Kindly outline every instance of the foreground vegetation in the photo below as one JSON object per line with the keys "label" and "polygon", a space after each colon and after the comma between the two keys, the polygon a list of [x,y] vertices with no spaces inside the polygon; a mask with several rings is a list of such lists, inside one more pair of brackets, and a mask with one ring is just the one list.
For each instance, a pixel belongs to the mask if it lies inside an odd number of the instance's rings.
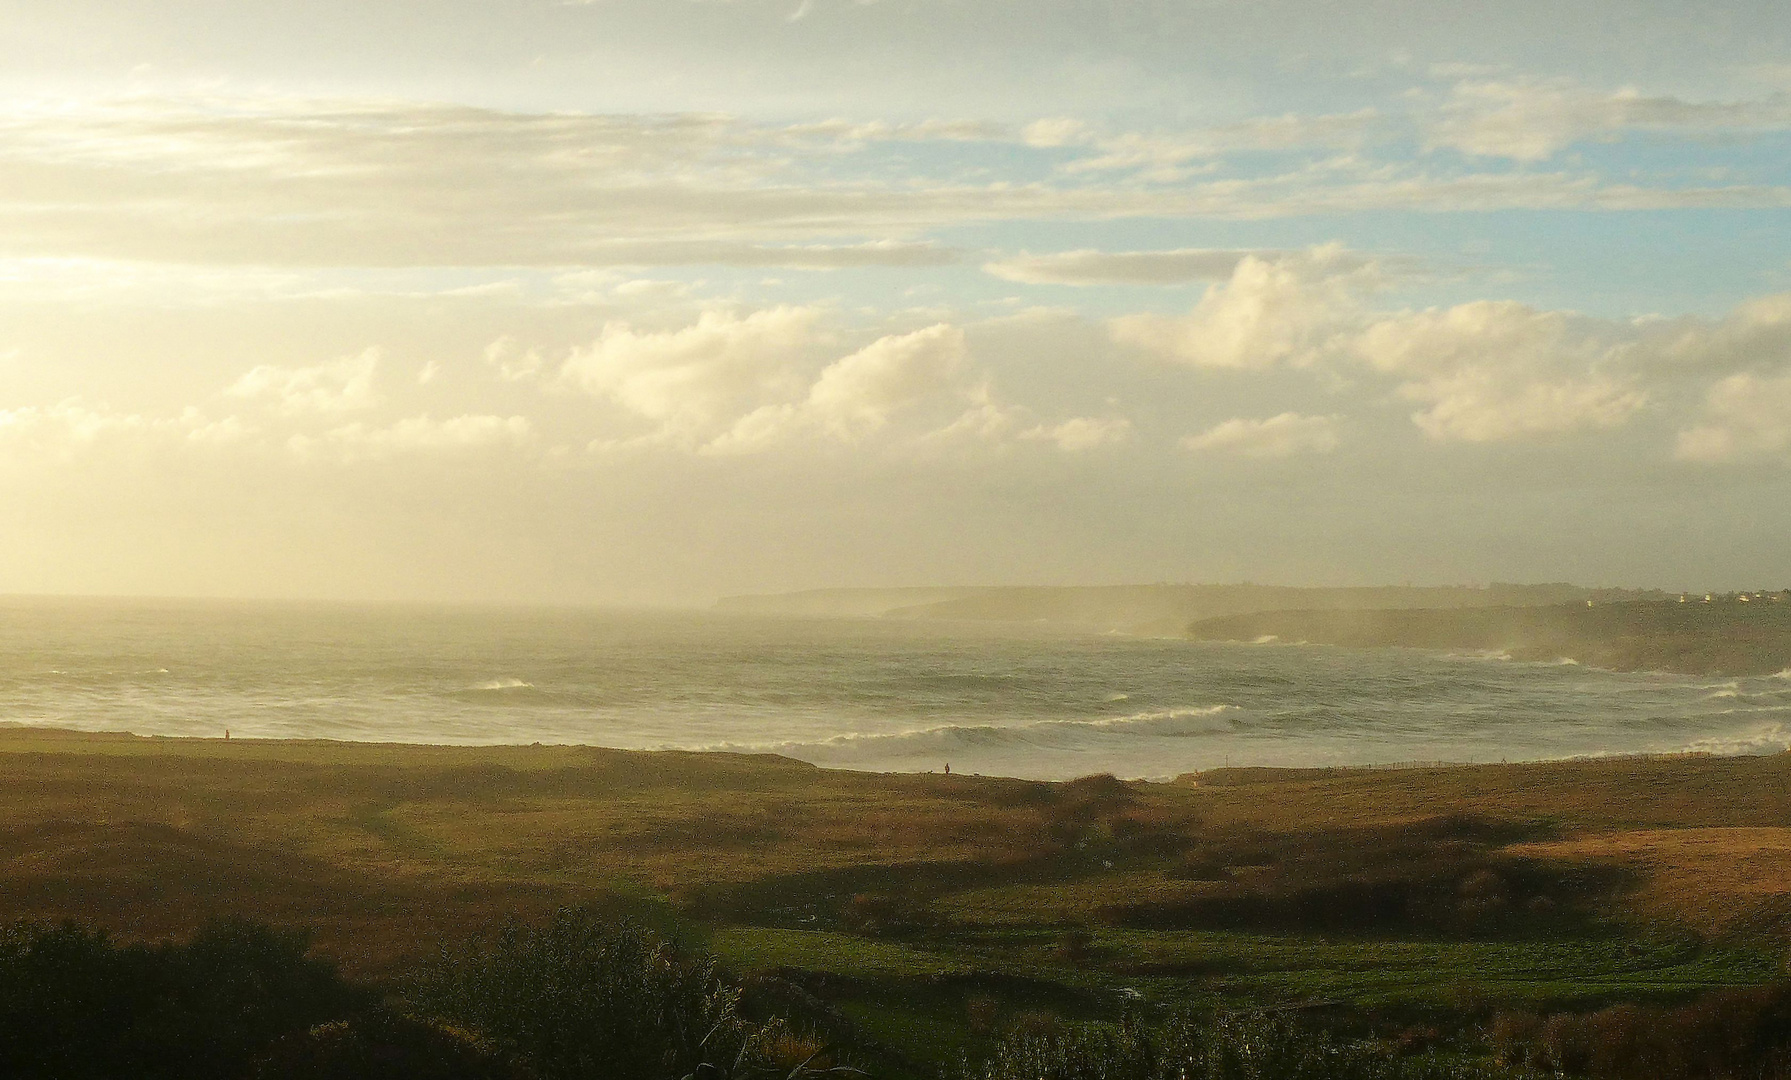
{"label": "foreground vegetation", "polygon": [[[146,1030],[178,1030],[181,1011],[218,1010],[224,988],[284,987],[271,1013],[244,997],[224,1011],[243,1020],[237,1064],[296,1069],[374,1059],[395,1043],[466,1067],[567,1075],[618,1052],[569,1046],[552,1031],[637,1033],[676,1016],[653,1059],[687,1070],[853,1066],[877,1077],[1001,1077],[1056,1061],[1038,1076],[1274,1075],[1417,1076],[1525,1069],[1612,1077],[1777,1075],[1788,999],[1779,991],[1791,921],[1791,759],[1689,757],[1413,770],[1218,771],[1163,784],[840,774],[781,759],[543,747],[461,748],[137,739],[12,729],[0,735],[0,921],[28,920],[69,955],[104,957],[105,985],[151,987],[168,1012]],[[1266,1025],[1292,1025],[1314,1064],[1228,1074],[1219,1063]],[[276,958],[282,975],[218,976],[244,952]],[[288,936],[221,917],[309,931],[309,953]],[[1659,1034],[1703,1050],[1670,1061]],[[23,1031],[61,1030],[21,1012]],[[633,986],[608,999],[578,986]]]}

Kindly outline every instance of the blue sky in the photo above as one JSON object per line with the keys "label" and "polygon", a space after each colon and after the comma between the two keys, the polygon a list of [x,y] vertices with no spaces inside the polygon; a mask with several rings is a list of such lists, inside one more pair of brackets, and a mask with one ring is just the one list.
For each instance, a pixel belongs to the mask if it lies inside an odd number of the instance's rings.
{"label": "blue sky", "polygon": [[596,0],[589,3],[0,2],[10,53],[0,79],[0,456],[0,591],[685,603],[729,592],[855,584],[1252,580],[1300,583],[1526,580],[1721,588],[1791,581],[1791,143],[1791,16],[1781,4],[1135,2],[931,0]]}

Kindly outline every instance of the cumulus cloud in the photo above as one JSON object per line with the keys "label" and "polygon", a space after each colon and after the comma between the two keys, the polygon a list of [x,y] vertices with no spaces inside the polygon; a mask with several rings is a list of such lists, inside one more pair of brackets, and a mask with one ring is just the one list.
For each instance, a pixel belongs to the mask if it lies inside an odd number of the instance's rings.
{"label": "cumulus cloud", "polygon": [[801,384],[800,363],[816,347],[819,308],[782,306],[741,315],[727,310],[705,310],[692,326],[670,331],[640,331],[625,322],[607,322],[594,343],[574,351],[560,369],[563,380],[614,403],[659,426],[661,437],[687,443],[707,441],[725,425],[763,406],[787,400]]}
{"label": "cumulus cloud", "polygon": [[381,401],[373,381],[382,355],[378,348],[369,348],[359,354],[308,367],[290,368],[262,364],[246,372],[225,393],[235,397],[265,401],[285,413],[341,413],[372,408]]}
{"label": "cumulus cloud", "polygon": [[1450,147],[1471,155],[1527,161],[1541,161],[1576,143],[1591,139],[1609,138],[1630,130],[1709,132],[1791,128],[1791,98],[1784,95],[1748,102],[1693,102],[1667,96],[1647,96],[1632,87],[1604,93],[1567,79],[1470,82],[1459,83],[1428,125],[1427,138],[1430,145]]}
{"label": "cumulus cloud", "polygon": [[1228,281],[1210,286],[1190,314],[1175,316],[1141,314],[1119,317],[1110,324],[1114,338],[1168,359],[1196,367],[1259,369],[1281,364],[1306,365],[1320,357],[1333,338],[1361,316],[1363,295],[1379,286],[1383,276],[1379,268],[1335,244],[1276,258],[1248,254],[1238,261]]}
{"label": "cumulus cloud", "polygon": [[1721,380],[1709,389],[1699,423],[1678,433],[1674,455],[1683,460],[1711,464],[1769,459],[1791,462],[1791,373],[1770,375],[1742,372]]}
{"label": "cumulus cloud", "polygon": [[1230,277],[1244,258],[1252,256],[1267,259],[1281,258],[1284,254],[1212,249],[1177,249],[1158,251],[1128,251],[1112,252],[1083,249],[1045,254],[1022,254],[984,263],[983,270],[997,278],[1027,284],[1102,285],[1173,285],[1195,280],[1216,280]]}
{"label": "cumulus cloud", "polygon": [[912,332],[879,338],[863,348],[824,367],[801,400],[766,406],[744,416],[708,448],[716,452],[737,453],[761,449],[807,432],[841,441],[856,442],[887,427],[898,414],[929,402],[956,410],[974,393],[965,383],[969,354],[962,330],[943,323]]}
{"label": "cumulus cloud", "polygon": [[1132,315],[1110,322],[1113,337],[1169,360],[1205,368],[1321,367],[1346,380],[1361,370],[1392,379],[1397,396],[1423,405],[1410,419],[1421,431],[1437,441],[1492,442],[1526,439],[1621,426],[1650,401],[1636,358],[1642,332],[1635,326],[1507,302],[1477,301],[1446,308],[1390,313],[1373,311],[1369,302],[1387,277],[1382,267],[1332,246],[1290,256],[1241,258],[1229,281],[1210,286],[1193,311],[1184,316]]}
{"label": "cumulus cloud", "polygon": [[534,378],[543,370],[543,359],[537,349],[522,350],[513,338],[507,335],[488,344],[483,353],[486,363],[492,367],[500,379],[510,383]]}
{"label": "cumulus cloud", "polygon": [[1791,362],[1791,292],[1750,299],[1716,322],[1694,318],[1673,320],[1650,333],[1649,351],[1664,369],[1684,371],[1693,370],[1730,371]]}
{"label": "cumulus cloud", "polygon": [[646,434],[593,439],[592,450],[606,451],[661,446],[703,454],[742,455],[805,444],[866,444],[909,450],[952,443],[1002,444],[1018,440],[1047,443],[1069,453],[1125,440],[1132,429],[1124,417],[1075,417],[1046,424],[1024,406],[1000,400],[989,373],[974,361],[964,329],[946,322],[877,337],[840,356],[838,342],[845,334],[823,328],[819,310],[784,307],[750,313],[710,310],[682,329],[643,332],[623,323],[609,323],[595,343],[575,351],[560,370],[563,381],[619,406],[651,426]]}
{"label": "cumulus cloud", "polygon": [[1260,459],[1285,458],[1304,453],[1328,454],[1338,447],[1337,416],[1304,415],[1289,411],[1264,419],[1236,418],[1225,421],[1206,431],[1183,438],[1180,443],[1183,449],[1196,452],[1213,452]]}
{"label": "cumulus cloud", "polygon": [[1428,436],[1443,441],[1491,442],[1619,426],[1646,404],[1647,396],[1623,364],[1621,341],[1611,324],[1563,312],[1541,311],[1513,302],[1478,301],[1447,308],[1388,316],[1367,327],[1351,342],[1351,352],[1374,369],[1401,377],[1400,396],[1425,404],[1411,419]]}
{"label": "cumulus cloud", "polygon": [[805,406],[829,432],[847,438],[883,427],[895,410],[952,386],[966,364],[967,352],[963,331],[943,323],[907,334],[886,336],[825,368],[811,388]]}
{"label": "cumulus cloud", "polygon": [[883,431],[902,414],[919,412],[918,423],[947,424],[987,389],[971,366],[963,330],[944,322],[906,333],[885,335],[844,356],[823,360],[835,337],[821,328],[819,308],[779,307],[745,314],[716,310],[703,312],[695,324],[674,331],[640,332],[625,323],[608,323],[595,343],[575,351],[562,367],[562,378],[656,425],[648,440],[711,453],[751,453],[807,436],[853,443]]}

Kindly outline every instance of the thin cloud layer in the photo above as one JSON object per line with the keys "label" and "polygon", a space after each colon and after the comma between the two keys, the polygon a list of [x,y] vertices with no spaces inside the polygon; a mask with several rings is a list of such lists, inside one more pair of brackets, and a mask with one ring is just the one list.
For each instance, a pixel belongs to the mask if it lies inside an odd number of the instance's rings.
{"label": "thin cloud layer", "polygon": [[1194,281],[1224,279],[1232,275],[1241,259],[1256,253],[1205,249],[1180,249],[1161,251],[1106,252],[1090,249],[1035,255],[1027,253],[985,263],[982,269],[997,278],[1024,284],[1054,284],[1084,286],[1107,285],[1176,285]]}

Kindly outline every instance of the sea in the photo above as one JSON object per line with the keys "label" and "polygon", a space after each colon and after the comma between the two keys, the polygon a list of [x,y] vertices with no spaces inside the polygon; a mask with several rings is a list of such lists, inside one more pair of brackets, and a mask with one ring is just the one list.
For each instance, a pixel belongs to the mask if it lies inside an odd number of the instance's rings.
{"label": "sea", "polygon": [[1500,655],[1282,644],[1226,644],[1023,625],[875,618],[791,618],[689,611],[626,611],[35,598],[0,600],[0,723],[163,736],[455,744],[557,744],[774,753],[837,769],[963,773],[1057,779],[1100,773],[1156,779],[1225,766],[1387,766],[1440,762],[1491,762],[1670,752],[1770,753],[1791,747],[1791,674],[1732,679],[1602,671],[1570,663],[1516,662]]}

